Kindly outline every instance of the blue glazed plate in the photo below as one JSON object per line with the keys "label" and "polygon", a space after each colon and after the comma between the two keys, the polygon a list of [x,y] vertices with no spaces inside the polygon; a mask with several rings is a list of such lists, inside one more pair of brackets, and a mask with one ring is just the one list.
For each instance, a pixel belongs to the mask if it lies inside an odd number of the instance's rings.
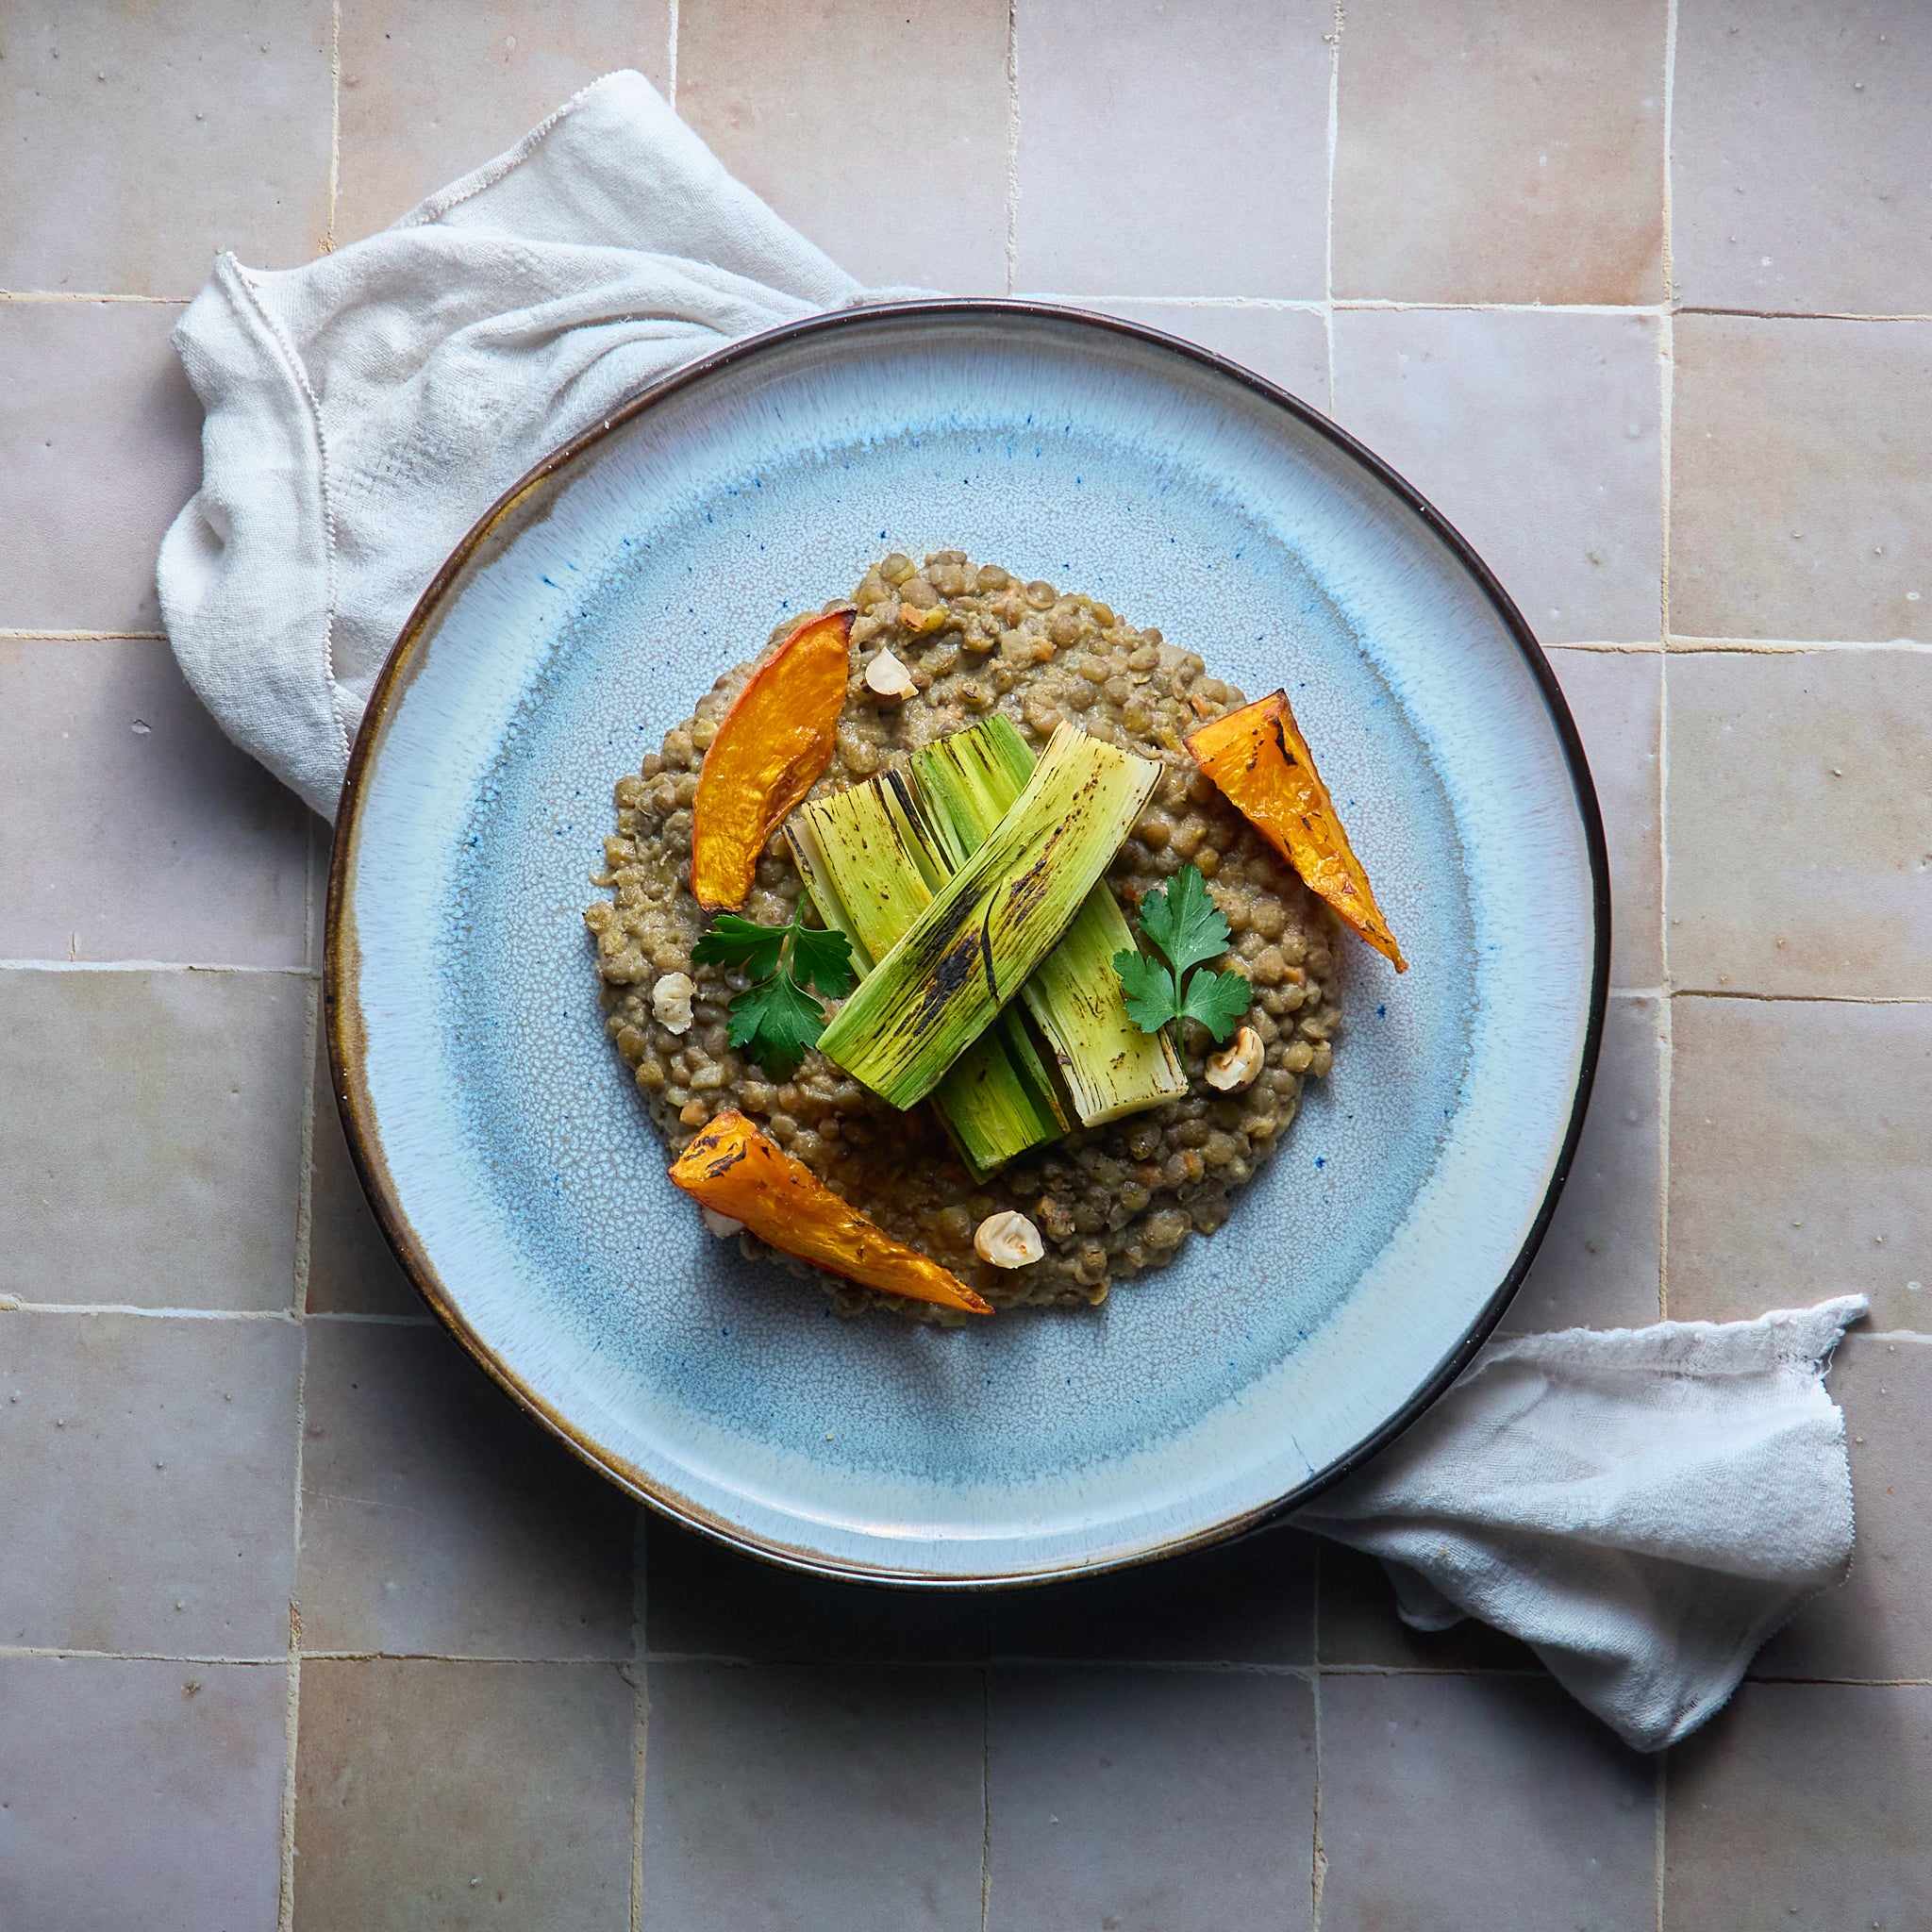
{"label": "blue glazed plate", "polygon": [[[326,961],[332,1056],[349,1139],[384,1227],[430,1304],[503,1386],[619,1484],[684,1521],[782,1561],[831,1574],[934,1584],[1011,1583],[1097,1571],[1202,1544],[1260,1521],[1360,1460],[1443,1388],[1501,1312],[1540,1241],[1579,1129],[1603,1015],[1608,929],[1602,829],[1574,730],[1530,633],[1478,560],[1406,485],[1314,413],[1230,365],[1126,325],[1024,305],[945,302],[822,317],[733,347],[671,380],[546,462],[481,524],[425,594],[376,691],[354,755],[334,856]],[[785,610],[819,607],[884,551],[949,548],[1090,593],[1192,649],[1252,694],[1285,684],[1412,965],[1405,976],[1349,939],[1336,1064],[1223,1230],[1088,1312],[1020,1311],[958,1331],[831,1317],[818,1291],[705,1236],[602,1029],[582,911],[611,821],[610,787]]]}

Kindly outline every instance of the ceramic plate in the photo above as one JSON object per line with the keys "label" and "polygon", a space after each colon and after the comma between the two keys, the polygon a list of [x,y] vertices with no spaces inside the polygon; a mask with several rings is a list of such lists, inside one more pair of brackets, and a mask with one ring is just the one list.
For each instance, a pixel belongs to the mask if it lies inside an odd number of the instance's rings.
{"label": "ceramic plate", "polygon": [[[1468,548],[1400,479],[1307,408],[1224,362],[1123,324],[1023,305],[944,303],[821,317],[734,347],[678,375],[549,460],[482,523],[425,596],[384,675],[356,747],[331,877],[327,986],[336,1081],[352,1143],[383,1225],[430,1304],[505,1388],[619,1484],[683,1521],[775,1558],[825,1573],[935,1584],[1005,1583],[1096,1571],[1205,1543],[1258,1522],[1359,1461],[1444,1387],[1500,1313],[1540,1241],[1579,1127],[1602,1019],[1608,934],[1602,833],[1575,732],[1524,622]],[[1342,944],[1346,1024],[1334,1066],[1224,1229],[1089,1311],[1019,1311],[952,1332],[879,1317],[841,1324],[815,1289],[705,1236],[603,1031],[582,912],[612,819],[611,787],[779,617],[842,592],[881,552],[945,547],[1090,593],[1194,649],[1252,695],[1285,684],[1412,965],[1402,977],[1353,939]]]}

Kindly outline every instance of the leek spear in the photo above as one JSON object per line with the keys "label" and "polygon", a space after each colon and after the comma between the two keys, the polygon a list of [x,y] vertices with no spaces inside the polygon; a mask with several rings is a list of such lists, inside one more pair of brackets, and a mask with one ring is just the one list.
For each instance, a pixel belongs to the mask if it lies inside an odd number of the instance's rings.
{"label": "leek spear", "polygon": [[896,1108],[908,1108],[925,1096],[1062,939],[1144,806],[1160,775],[1159,765],[1105,743],[1063,722],[1008,811],[847,1000],[820,1040],[820,1051]]}
{"label": "leek spear", "polygon": [[[826,924],[845,934],[860,974],[870,972],[917,918],[951,870],[899,774],[891,772],[801,808],[787,826],[787,836],[801,875]],[[932,1097],[942,1123],[975,1180],[983,1180],[1026,1149],[1061,1137],[1070,1129],[1048,1072],[1018,1012],[1008,1012],[960,1055],[937,1086]]]}
{"label": "leek spear", "polygon": [[[1025,981],[1022,995],[1051,1047],[1083,1125],[1095,1125],[1187,1092],[1186,1074],[1168,1030],[1146,1034],[1128,1015],[1114,956],[1137,944],[1111,890],[1103,881],[1092,886],[1067,935]],[[930,744],[912,755],[911,773],[929,824],[955,867],[966,862],[1014,803],[1034,771],[1034,758],[1012,721],[997,712],[975,726]]]}

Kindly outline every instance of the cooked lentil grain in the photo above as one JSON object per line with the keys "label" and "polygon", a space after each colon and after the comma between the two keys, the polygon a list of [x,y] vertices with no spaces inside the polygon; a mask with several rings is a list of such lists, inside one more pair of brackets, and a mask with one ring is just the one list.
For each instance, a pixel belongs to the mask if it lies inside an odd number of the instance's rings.
{"label": "cooked lentil grain", "polygon": [[[1274,1152],[1296,1111],[1303,1079],[1326,1075],[1341,1019],[1329,914],[1191,762],[1182,734],[1246,702],[1241,691],[1208,675],[1202,658],[1123,623],[1109,606],[941,550],[920,565],[893,552],[825,609],[856,608],[847,699],[833,758],[812,795],[836,791],[999,708],[1039,751],[1061,718],[1164,765],[1166,776],[1107,875],[1126,908],[1189,861],[1200,867],[1234,937],[1227,958],[1257,989],[1248,1021],[1264,1049],[1262,1072],[1239,1097],[1217,1095],[1204,1078],[1212,1041],[1191,1024],[1181,1042],[1189,1096],[1034,1151],[983,1185],[974,1184],[927,1107],[900,1115],[815,1052],[780,1085],[726,1045],[726,1006],[746,985],[742,974],[691,963],[691,951],[708,921],[689,891],[692,800],[704,754],[754,662],[728,671],[615,791],[618,835],[605,841],[604,897],[586,909],[609,1035],[674,1158],[712,1115],[735,1106],[874,1223],[937,1258],[994,1304],[1098,1305],[1115,1282],[1172,1261],[1191,1233],[1210,1234],[1226,1221],[1233,1196]],[[974,1252],[974,1228],[1002,1210],[1027,1216],[1046,1242],[1041,1261],[1012,1272],[989,1266]],[[779,834],[762,855],[743,915],[766,924],[789,921],[802,889]],[[773,1257],[824,1285],[841,1315],[882,1305],[917,1319],[958,1325],[965,1318],[822,1274],[789,1257]],[[677,974],[693,980],[689,1030],[674,1033],[655,1008],[655,986]],[[885,649],[905,665],[913,690],[888,700],[866,686],[866,668]],[[797,625],[792,615],[772,632],[774,643]],[[774,1253],[741,1233],[746,1254]]]}

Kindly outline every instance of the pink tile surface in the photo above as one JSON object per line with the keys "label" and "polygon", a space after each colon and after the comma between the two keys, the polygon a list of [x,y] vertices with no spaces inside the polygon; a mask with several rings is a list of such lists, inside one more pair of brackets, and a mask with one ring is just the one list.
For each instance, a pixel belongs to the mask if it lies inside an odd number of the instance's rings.
{"label": "pink tile surface", "polygon": [[1909,1928],[1924,1919],[1928,1842],[1932,1842],[1932,1687],[1747,1684],[1701,1735],[1672,1754],[1668,1770],[1669,1820],[1663,1888],[1665,1924],[1711,1932],[1761,1932],[1766,1926]]}
{"label": "pink tile surface", "polygon": [[[1932,28],[1910,0],[1360,2],[583,0],[227,0],[175,11],[24,1],[0,37],[0,1925],[317,1932],[470,1927],[1178,1932],[1183,1925],[1707,1932],[1917,1926],[1932,1860],[1932,1557],[1924,1491],[1932,1399],[1932,1086],[1926,658],[1932,482],[1932,321],[1763,319],[1709,308],[1926,314],[1932,169],[1915,170]],[[1507,1326],[1628,1324],[1669,1312],[1729,1318],[1859,1287],[1875,1309],[1837,1357],[1858,1506],[1854,1571],[1769,1645],[1736,1705],[1657,1774],[1572,1707],[1524,1646],[1478,1624],[1409,1631],[1377,1564],[1284,1529],[1140,1572],[988,1598],[923,1596],[791,1576],[637,1513],[513,1412],[423,1312],[360,1197],[310,1025],[325,835],[208,722],[158,640],[93,636],[154,630],[153,546],[195,479],[197,419],[166,337],[218,246],[273,267],[353,240],[506,145],[598,72],[641,66],[749,183],[864,280],[1057,293],[1199,341],[1333,413],[1428,492],[1491,562],[1546,643],[1591,757],[1611,853],[1616,984],[1594,1102],[1570,1186]],[[1662,281],[1665,61],[1672,83],[1671,293]],[[1711,653],[1696,641],[1859,648]]]}
{"label": "pink tile surface", "polygon": [[1707,991],[1794,996],[1925,996],[1932,993],[1932,833],[1926,808],[1932,793],[1932,654],[1897,650],[1674,654],[1668,668],[1671,857],[1667,937],[1672,975],[1679,986]]}
{"label": "pink tile surface", "polygon": [[1433,302],[1656,303],[1662,298],[1666,0],[1604,0],[1582,8],[1563,0],[1384,0],[1346,11],[1340,44],[1340,134],[1335,161],[1334,272],[1337,295]]}
{"label": "pink tile surface", "polygon": [[670,84],[672,0],[443,0],[443,4],[397,4],[397,0],[344,0],[341,8],[341,174],[335,222],[339,239],[350,242],[394,220],[428,194],[507,149],[576,91],[615,68],[638,68],[662,91]]}
{"label": "pink tile surface", "polygon": [[1094,304],[1106,312],[1187,341],[1245,367],[1324,413],[1330,412],[1327,330],[1320,311],[1257,303],[1220,304],[1117,300]]}
{"label": "pink tile surface", "polygon": [[252,1320],[0,1312],[0,1646],[245,1659],[287,1653],[294,1558],[295,1424],[301,1335],[288,1320]]}
{"label": "pink tile surface", "polygon": [[281,1822],[289,1668],[101,1658],[0,1657],[0,1914],[18,1932],[139,1924],[143,1932],[207,1932],[209,1927],[267,1927],[275,1924],[281,1875]]}
{"label": "pink tile surface", "polygon": [[1669,1309],[1677,1318],[1732,1319],[1854,1291],[1871,1295],[1877,1325],[1932,1331],[1932,1005],[1828,1001],[1681,998],[1674,1002],[1668,1277]]}
{"label": "pink tile surface", "polygon": [[641,1923],[695,1932],[788,1932],[807,1910],[815,1924],[860,1932],[979,1932],[986,1825],[984,1689],[978,1674],[920,1667],[738,1668],[692,1662],[651,1670],[648,1749],[656,1774],[646,1781],[642,1817]]}
{"label": "pink tile surface", "polygon": [[1673,261],[1680,300],[1700,306],[1776,311],[1883,314],[1932,312],[1932,172],[1922,165],[1924,104],[1932,91],[1932,16],[1915,0],[1845,0],[1823,8],[1806,0],[1698,0],[1683,7],[1674,76]]}
{"label": "pink tile surface", "polygon": [[75,7],[57,0],[16,0],[8,14],[6,75],[0,84],[0,285],[9,289],[191,296],[204,281],[217,251],[232,248],[250,265],[275,269],[308,259],[325,244],[329,214],[331,8],[325,0],[208,0],[190,9]]}
{"label": "pink tile surface", "polygon": [[1686,315],[1676,325],[1671,551],[1671,626],[1678,636],[1798,641],[1932,641],[1932,322],[1841,322]]}
{"label": "pink tile surface", "polygon": [[308,961],[307,838],[300,804],[227,741],[192,695],[162,641],[0,640],[0,769],[18,791],[0,846],[0,958],[303,967]]}
{"label": "pink tile surface", "polygon": [[912,284],[957,293],[1004,293],[1008,286],[1008,10],[1005,0],[909,0],[887,8],[858,0],[679,0],[676,99],[679,110],[735,173],[852,275],[871,285]]}
{"label": "pink tile surface", "polygon": [[10,535],[0,552],[0,629],[158,632],[161,621],[155,585],[155,553],[165,528],[200,482],[201,412],[169,337],[181,309],[170,303],[48,302],[0,305],[0,366],[10,373],[0,391],[0,444],[10,456],[0,475],[0,512]]}
{"label": "pink tile surface", "polygon": [[311,1651],[558,1659],[630,1657],[635,1507],[530,1424],[507,1411],[501,1397],[441,1326],[317,1320],[308,1324],[304,1407],[302,1552],[298,1580],[305,1646]]}
{"label": "pink tile surface", "polygon": [[1047,1667],[1006,1667],[991,1675],[988,1729],[987,1807],[1000,1852],[991,1873],[986,1925],[1006,1932],[1114,1925],[1158,1927],[1163,1932],[1218,1932],[1233,1926],[1311,1928],[1316,1718],[1311,1689],[1302,1678],[1219,1673],[1149,1673]]}
{"label": "pink tile surface", "polygon": [[1336,418],[1408,478],[1476,547],[1521,608],[1533,631],[1547,643],[1647,641],[1658,638],[1661,557],[1660,385],[1657,324],[1646,316],[1416,309],[1338,311],[1334,319],[1334,394]]}
{"label": "pink tile surface", "polygon": [[550,1932],[629,1932],[636,1692],[619,1665],[368,1659],[308,1662],[302,1671],[302,1723],[296,1768],[293,1925],[300,1932],[427,1932],[427,1928],[541,1927]]}
{"label": "pink tile surface", "polygon": [[0,971],[0,1101],[9,1130],[0,1133],[0,1291],[30,1302],[288,1310],[292,1297],[300,1185],[300,1118],[311,981],[300,974],[49,971]]}
{"label": "pink tile surface", "polygon": [[1206,10],[1141,0],[1021,0],[1014,10],[1018,84],[1016,272],[1021,286],[1076,294],[1320,297],[1324,293],[1331,8],[1316,0],[1224,0]]}

